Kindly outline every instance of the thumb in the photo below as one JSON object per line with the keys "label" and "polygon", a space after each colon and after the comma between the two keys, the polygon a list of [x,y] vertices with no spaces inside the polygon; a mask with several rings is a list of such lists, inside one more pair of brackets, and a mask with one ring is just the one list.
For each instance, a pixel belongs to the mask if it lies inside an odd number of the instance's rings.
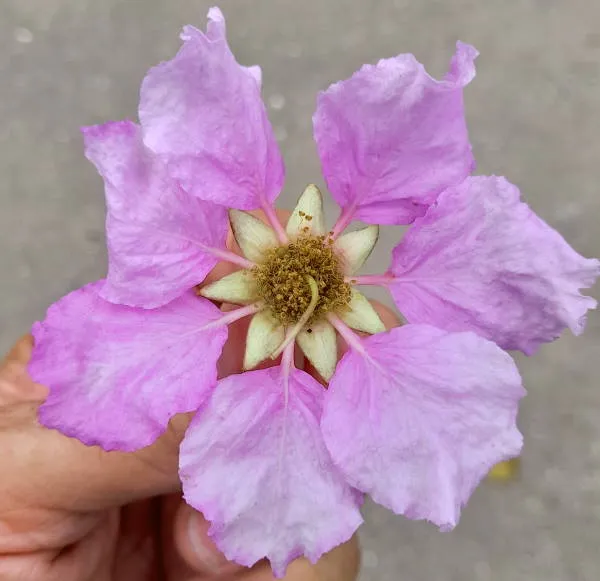
{"label": "thumb", "polygon": [[64,507],[69,510],[95,510],[121,505],[135,500],[179,490],[178,447],[189,421],[185,415],[174,417],[167,430],[154,444],[135,453],[106,452],[97,447],[89,447],[58,432],[44,428],[37,423],[37,410],[48,392],[35,384],[27,373],[26,367],[31,355],[33,342],[30,336],[21,339],[0,366],[0,448],[4,451],[0,463],[1,480],[0,492],[13,492],[13,498],[19,490],[19,497],[36,506],[57,508]]}
{"label": "thumb", "polygon": [[[178,496],[166,500],[166,505],[163,516],[164,521],[174,523],[172,528],[167,525],[164,530],[174,532],[169,538],[165,538],[166,571],[168,581],[204,581],[213,580],[276,581],[269,564],[266,560],[260,562],[250,569],[228,562],[215,546],[208,535],[209,523],[197,512],[185,503]],[[314,565],[304,558],[297,559],[290,564],[283,581],[351,581],[356,579],[359,567],[359,550],[357,538],[353,536],[351,540],[337,547],[323,557]]]}
{"label": "thumb", "polygon": [[164,500],[163,521],[167,523],[163,530],[173,532],[163,539],[166,569],[168,581],[199,581],[206,578],[215,579],[231,579],[233,575],[246,569],[242,566],[229,562],[213,543],[208,534],[209,524],[202,515],[181,500],[181,495],[174,495]]}

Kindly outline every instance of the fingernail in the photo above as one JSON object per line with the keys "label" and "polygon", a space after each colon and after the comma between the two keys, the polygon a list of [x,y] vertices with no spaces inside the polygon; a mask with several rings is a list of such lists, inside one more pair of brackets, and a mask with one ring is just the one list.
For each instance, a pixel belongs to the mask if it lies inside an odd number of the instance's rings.
{"label": "fingernail", "polygon": [[188,520],[188,536],[191,547],[195,555],[205,568],[214,573],[221,572],[229,563],[223,554],[219,552],[208,536],[208,523],[193,513]]}

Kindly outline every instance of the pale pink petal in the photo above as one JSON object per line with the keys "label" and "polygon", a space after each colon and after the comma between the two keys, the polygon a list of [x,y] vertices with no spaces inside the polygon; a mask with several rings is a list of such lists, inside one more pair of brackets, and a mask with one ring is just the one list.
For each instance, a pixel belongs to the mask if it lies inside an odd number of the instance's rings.
{"label": "pale pink petal", "polygon": [[445,187],[461,182],[473,169],[474,161],[468,136],[463,103],[463,89],[475,76],[474,61],[478,52],[468,45],[459,42],[448,73],[441,82],[429,76],[422,65],[410,53],[383,60],[376,65],[365,65],[349,79],[335,84],[320,94],[314,120],[314,132],[325,177],[330,191],[344,211],[367,223],[386,224],[408,224],[423,213]]}
{"label": "pale pink petal", "polygon": [[600,273],[600,264],[597,260],[584,258],[572,249],[559,234],[534,214],[526,204],[521,203],[518,189],[503,178],[493,177],[469,177],[461,186],[445,191],[424,217],[416,221],[394,253],[390,271],[396,278],[389,286],[398,307],[409,322],[430,324],[452,331],[472,330],[507,349],[518,349],[530,355],[540,344],[556,339],[567,326],[577,335],[583,331],[586,312],[596,306],[596,300],[580,294],[579,289],[592,286]]}
{"label": "pale pink petal", "polygon": [[104,282],[100,281],[69,294],[50,308],[44,321],[36,323],[33,328],[35,346],[29,368],[33,380],[50,388],[49,396],[38,412],[41,423],[90,445],[99,445],[104,449],[130,451],[147,446],[163,433],[171,417],[178,413],[195,411],[216,383],[216,364],[227,336],[226,326],[202,331],[202,326],[218,318],[221,312],[211,303],[189,292],[161,308],[146,310],[117,305],[105,301],[96,293]]}
{"label": "pale pink petal", "polygon": [[302,371],[292,370],[287,385],[281,366],[232,376],[220,381],[210,400],[192,422],[181,445],[180,470],[186,500],[212,523],[210,536],[229,559],[248,566],[265,557],[269,559],[276,575],[282,576],[291,559],[304,555],[314,562],[323,554],[351,537],[361,522],[356,491],[350,489],[332,463],[321,437],[319,423],[324,389],[314,379]]}
{"label": "pale pink petal", "polygon": [[109,272],[102,296],[111,302],[132,306],[151,308],[164,305],[199,283],[217,263],[218,258],[206,251],[206,246],[224,248],[228,229],[226,211],[220,206],[200,200],[184,192],[167,174],[164,165],[142,144],[140,128],[132,122],[122,121],[83,129],[87,156],[95,165],[104,179],[107,204],[107,239],[109,254]]}
{"label": "pale pink petal", "polygon": [[185,27],[182,37],[184,43],[176,57],[150,70],[142,85],[139,115],[144,131],[144,142],[168,161],[170,170],[186,190],[203,199],[239,209],[253,209],[272,203],[281,191],[284,178],[284,166],[260,93],[260,73],[256,67],[246,68],[237,63],[227,43],[224,17],[217,8],[209,11],[207,35],[190,26]]}
{"label": "pale pink petal", "polygon": [[322,422],[323,435],[334,460],[353,486],[369,494],[377,502],[410,519],[427,519],[445,530],[453,528],[458,521],[461,509],[477,485],[495,463],[519,455],[523,440],[516,426],[518,400],[524,395],[519,374],[512,359],[496,345],[472,333],[453,334],[424,325],[407,325],[363,340],[364,354],[351,350],[340,362],[326,394]]}
{"label": "pale pink petal", "polygon": [[[213,42],[222,41],[226,42],[226,24],[224,16],[219,8],[213,7],[208,10],[208,19],[206,37],[208,40]],[[193,26],[184,26],[181,36],[182,40],[186,41],[195,36],[201,40],[205,35]],[[249,67],[240,67],[247,71],[250,76],[254,79],[260,88],[262,85],[262,70],[257,64]]]}

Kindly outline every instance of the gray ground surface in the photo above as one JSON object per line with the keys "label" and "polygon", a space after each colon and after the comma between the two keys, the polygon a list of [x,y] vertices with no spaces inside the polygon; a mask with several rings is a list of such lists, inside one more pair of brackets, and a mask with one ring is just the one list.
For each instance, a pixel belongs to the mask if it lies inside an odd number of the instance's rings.
{"label": "gray ground surface", "polygon": [[[434,73],[442,73],[457,38],[474,44],[481,50],[478,78],[467,90],[468,118],[480,172],[507,175],[520,186],[528,202],[584,255],[600,254],[600,169],[600,4],[595,0],[302,0],[222,0],[221,6],[229,17],[231,41],[241,61],[263,65],[265,94],[289,169],[284,201],[289,206],[307,182],[321,179],[311,136],[311,117],[317,91],[356,70],[361,64],[401,52],[414,52]],[[100,181],[82,155],[78,126],[135,115],[139,82],[149,65],[174,54],[179,26],[187,22],[203,25],[207,1],[185,0],[0,0],[0,348],[5,349],[58,296],[104,274],[103,203]],[[366,510],[364,581],[595,581],[600,578],[600,397],[598,379],[600,316],[592,315],[586,336],[577,340],[568,336],[520,364],[529,392],[522,415],[526,444],[521,479],[505,486],[487,484],[477,491],[455,533],[441,534],[428,525],[407,522],[371,505]],[[370,268],[384,269],[394,233],[388,233]]]}

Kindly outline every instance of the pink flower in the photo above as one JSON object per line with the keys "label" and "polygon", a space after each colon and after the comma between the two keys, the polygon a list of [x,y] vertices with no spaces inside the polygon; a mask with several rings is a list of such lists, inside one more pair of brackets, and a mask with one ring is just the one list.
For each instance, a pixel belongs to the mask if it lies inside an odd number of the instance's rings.
{"label": "pink flower", "polygon": [[[523,443],[515,421],[523,388],[515,364],[503,348],[532,352],[567,327],[577,334],[583,330],[585,314],[596,302],[578,293],[600,274],[599,262],[581,257],[521,201],[517,187],[498,177],[468,177],[474,166],[463,110],[463,88],[474,76],[475,49],[460,42],[444,80],[433,80],[410,54],[371,64],[320,94],[314,120],[315,137],[329,191],[342,209],[331,232],[325,227],[321,193],[308,185],[286,226],[279,223],[273,205],[284,183],[283,163],[260,96],[260,69],[239,66],[227,45],[223,15],[212,8],[206,34],[186,26],[178,56],[150,70],[142,85],[139,125],[127,120],[84,129],[86,154],[103,176],[106,188],[109,267],[107,278],[69,294],[49,309],[47,318],[33,327],[36,346],[30,370],[35,380],[50,386],[50,395],[40,410],[40,422],[92,446],[130,451],[152,444],[176,413],[196,412],[181,447],[181,476],[186,500],[212,522],[211,536],[227,557],[247,566],[267,556],[279,576],[291,560],[303,554],[313,561],[352,536],[361,522],[360,507],[363,493],[408,519],[427,519],[445,530],[453,528],[472,491],[495,463],[519,454]],[[374,276],[356,276],[378,239],[378,224],[413,224],[394,252],[389,272]],[[250,316],[243,373],[218,380],[216,366],[227,337],[227,323]],[[356,285],[381,284],[388,288],[408,324],[386,332],[379,317]],[[242,269],[203,288],[200,297],[193,290],[222,259]],[[293,365],[295,344],[314,365],[329,388]],[[226,250],[228,219],[244,256]],[[354,218],[373,225],[342,234]],[[238,309],[222,313],[212,301],[239,304]],[[338,333],[350,348],[338,363]],[[270,225],[243,211],[262,208]],[[258,363],[281,356],[281,364],[256,370]]]}

